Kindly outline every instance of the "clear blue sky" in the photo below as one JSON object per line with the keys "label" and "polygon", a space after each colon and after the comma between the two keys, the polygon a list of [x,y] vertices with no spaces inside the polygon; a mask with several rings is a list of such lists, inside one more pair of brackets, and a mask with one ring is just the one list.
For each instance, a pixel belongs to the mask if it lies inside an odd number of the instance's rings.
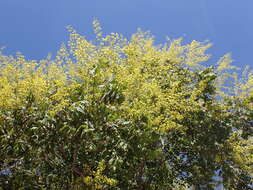
{"label": "clear blue sky", "polygon": [[184,37],[186,42],[193,40],[200,40],[198,41],[210,40],[214,45],[209,51],[213,56],[214,62],[225,53],[231,52],[236,65],[253,65],[252,57],[253,51],[253,0],[245,0],[241,1],[235,0],[0,0],[0,46],[6,46],[5,54],[13,54],[18,51],[22,52],[28,59],[41,59],[46,57],[50,53],[54,54],[62,42],[66,42],[68,38],[66,26],[71,25],[90,40],[94,39],[92,32],[92,20],[95,18],[99,19],[104,29],[105,33],[114,32],[118,32],[123,34],[128,37],[139,27],[145,30],[149,30],[155,35],[158,42],[164,42],[166,36],[173,38]]}

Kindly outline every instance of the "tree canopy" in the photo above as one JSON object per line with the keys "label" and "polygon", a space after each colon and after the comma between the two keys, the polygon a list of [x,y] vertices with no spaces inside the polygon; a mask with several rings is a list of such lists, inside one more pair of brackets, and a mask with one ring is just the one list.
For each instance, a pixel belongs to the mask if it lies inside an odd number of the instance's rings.
{"label": "tree canopy", "polygon": [[[191,188],[198,189],[211,189],[221,183],[228,189],[249,189],[252,182],[253,171],[253,72],[247,66],[240,75],[237,67],[233,67],[230,54],[224,55],[216,64],[205,66],[210,57],[205,51],[211,46],[208,42],[193,41],[188,44],[183,44],[182,39],[168,40],[165,44],[155,45],[154,38],[150,33],[139,30],[129,40],[117,33],[103,34],[98,21],[94,21],[94,30],[97,40],[89,41],[69,26],[70,37],[67,45],[62,45],[55,58],[47,58],[43,60],[27,60],[20,52],[15,56],[0,55],[0,189],[116,189],[160,190],[171,189],[179,190]],[[215,181],[215,176],[223,179]]]}

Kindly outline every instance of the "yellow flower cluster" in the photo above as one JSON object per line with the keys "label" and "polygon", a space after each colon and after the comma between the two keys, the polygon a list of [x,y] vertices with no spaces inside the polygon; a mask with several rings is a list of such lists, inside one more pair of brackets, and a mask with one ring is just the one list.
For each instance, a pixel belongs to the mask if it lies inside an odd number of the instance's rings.
{"label": "yellow flower cluster", "polygon": [[108,176],[103,175],[103,171],[104,171],[106,166],[104,161],[103,161],[99,162],[99,163],[96,171],[92,171],[92,176],[93,177],[89,176],[83,178],[83,182],[87,185],[92,189],[103,189],[117,185],[117,181],[111,178],[106,177]]}

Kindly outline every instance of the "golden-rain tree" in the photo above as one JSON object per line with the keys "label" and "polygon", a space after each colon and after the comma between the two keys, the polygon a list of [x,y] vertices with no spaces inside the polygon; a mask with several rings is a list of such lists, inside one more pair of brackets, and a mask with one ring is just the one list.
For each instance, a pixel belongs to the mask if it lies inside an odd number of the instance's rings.
{"label": "golden-rain tree", "polygon": [[211,57],[204,52],[210,47],[210,43],[193,41],[188,44],[182,44],[182,39],[173,40],[161,45],[154,45],[154,38],[150,33],[139,30],[128,40],[118,33],[103,35],[98,21],[94,21],[94,30],[97,41],[91,42],[68,26],[70,37],[67,45],[62,45],[54,59],[50,58],[38,61],[26,60],[23,55],[7,56],[0,53],[0,188],[5,189],[143,189],[186,189],[190,187],[197,189],[211,189],[218,183],[213,180],[213,175],[219,175],[223,179],[222,183],[229,189],[247,189],[252,182],[253,164],[252,124],[253,118],[253,72],[247,67],[240,78],[231,62],[230,54],[224,55],[215,66],[205,67],[203,63]]}

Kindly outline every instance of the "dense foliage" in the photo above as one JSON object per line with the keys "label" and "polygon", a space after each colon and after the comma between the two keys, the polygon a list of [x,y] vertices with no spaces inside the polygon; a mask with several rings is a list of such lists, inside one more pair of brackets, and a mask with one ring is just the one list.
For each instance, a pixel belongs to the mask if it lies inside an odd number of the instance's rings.
{"label": "dense foliage", "polygon": [[[153,44],[154,39],[148,32],[138,31],[129,41],[116,33],[104,36],[98,22],[94,21],[96,41],[90,42],[76,32],[73,28],[69,27],[70,38],[67,46],[62,45],[55,59],[48,58],[40,61],[28,61],[20,53],[13,57],[0,54],[0,189],[128,189],[149,190],[186,189],[190,187],[197,189],[210,189],[222,182],[227,189],[250,189],[253,172],[253,141],[252,136],[253,122],[253,72],[246,68],[240,76],[232,65],[230,56],[226,55],[211,67],[203,66],[210,56],[204,53],[211,44],[194,41],[183,46],[181,39],[169,40],[166,44],[157,46]],[[215,180],[218,176],[221,180]]]}

